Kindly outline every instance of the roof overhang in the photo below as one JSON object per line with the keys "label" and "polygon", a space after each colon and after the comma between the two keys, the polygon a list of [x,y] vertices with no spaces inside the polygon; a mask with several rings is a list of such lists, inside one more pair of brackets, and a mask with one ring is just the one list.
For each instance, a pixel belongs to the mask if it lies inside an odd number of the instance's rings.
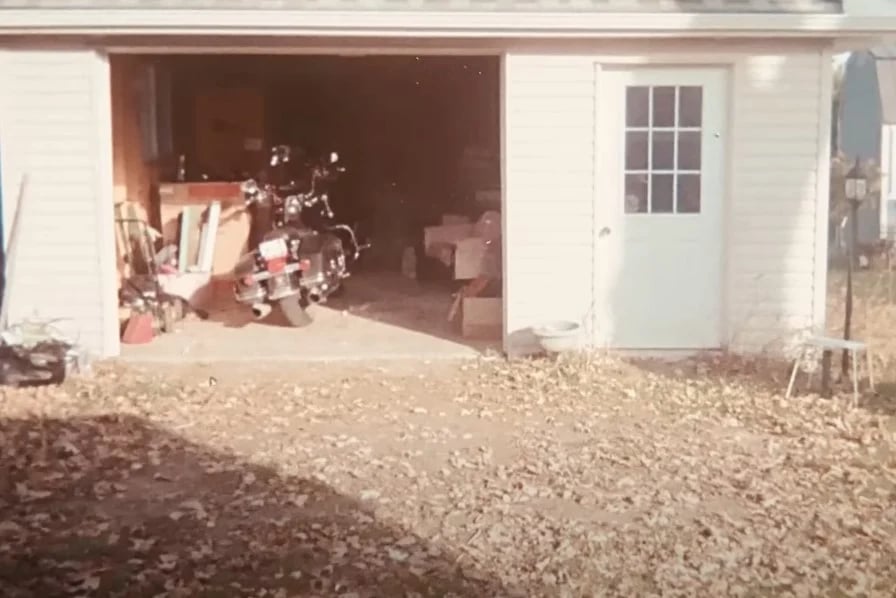
{"label": "roof overhang", "polygon": [[460,37],[571,38],[660,36],[671,37],[852,38],[879,37],[896,32],[896,15],[729,13],[601,13],[519,12],[343,11],[126,9],[110,10],[54,9],[0,9],[0,35],[240,35],[281,36]]}

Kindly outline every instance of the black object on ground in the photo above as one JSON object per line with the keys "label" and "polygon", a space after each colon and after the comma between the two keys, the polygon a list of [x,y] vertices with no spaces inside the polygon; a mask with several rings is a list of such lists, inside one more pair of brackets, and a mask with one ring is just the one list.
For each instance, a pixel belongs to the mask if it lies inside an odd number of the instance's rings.
{"label": "black object on ground", "polygon": [[65,380],[67,369],[67,356],[73,345],[64,342],[53,340],[39,342],[33,346],[13,345],[4,344],[0,346],[0,384],[8,386],[18,387],[39,386],[59,384]]}

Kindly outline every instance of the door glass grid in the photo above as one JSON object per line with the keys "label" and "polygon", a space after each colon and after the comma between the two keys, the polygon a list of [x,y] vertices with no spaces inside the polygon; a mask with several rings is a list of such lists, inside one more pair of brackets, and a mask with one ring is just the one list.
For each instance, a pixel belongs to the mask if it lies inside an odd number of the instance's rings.
{"label": "door glass grid", "polygon": [[701,208],[702,116],[703,91],[701,86],[639,86],[626,86],[625,130],[624,197],[625,213],[669,213],[692,214],[699,213]]}

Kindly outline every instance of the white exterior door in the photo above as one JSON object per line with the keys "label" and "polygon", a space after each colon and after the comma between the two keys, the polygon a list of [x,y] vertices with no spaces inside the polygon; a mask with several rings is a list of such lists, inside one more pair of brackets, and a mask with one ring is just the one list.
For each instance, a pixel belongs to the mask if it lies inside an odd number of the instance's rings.
{"label": "white exterior door", "polygon": [[[97,356],[115,356],[119,351],[118,333],[112,187],[110,82],[108,61],[105,55],[89,50],[0,50],[0,133],[4,235],[9,263],[9,324],[14,325],[28,320],[53,321],[58,328]],[[19,222],[14,240],[11,236],[17,213]]]}
{"label": "white exterior door", "polygon": [[634,68],[604,69],[599,73],[597,137],[598,143],[596,249],[597,262],[596,333],[598,342],[618,349],[697,349],[721,347],[722,341],[724,171],[726,160],[726,70],[713,68]]}

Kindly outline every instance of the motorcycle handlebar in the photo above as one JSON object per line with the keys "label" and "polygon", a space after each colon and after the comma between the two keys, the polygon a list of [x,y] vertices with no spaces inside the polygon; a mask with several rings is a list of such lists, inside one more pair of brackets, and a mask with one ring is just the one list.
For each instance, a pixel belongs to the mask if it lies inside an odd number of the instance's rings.
{"label": "motorcycle handlebar", "polygon": [[332,210],[327,196],[322,196],[321,201],[323,202],[327,217],[332,218],[334,217],[334,213]]}
{"label": "motorcycle handlebar", "polygon": [[259,187],[255,179],[250,179],[245,181],[240,185],[240,189],[244,196],[244,201],[247,205],[261,200],[261,196],[266,192],[261,188]]}
{"label": "motorcycle handlebar", "polygon": [[302,204],[306,207],[311,207],[320,202],[322,203],[326,214],[328,218],[334,218],[334,213],[331,207],[327,195],[309,195],[302,200]]}
{"label": "motorcycle handlebar", "polygon": [[[346,167],[340,164],[338,166],[332,158],[330,164],[322,164],[320,168],[316,167],[312,170],[311,191],[300,202],[307,207],[312,206],[322,199],[328,217],[332,218],[334,214],[325,195],[317,195],[317,184],[320,180],[332,177],[332,173],[346,173]],[[270,185],[260,187],[255,179],[250,179],[241,183],[241,190],[244,195],[244,201],[246,205],[258,202],[259,203],[270,197],[274,190]],[[289,185],[281,186],[278,190],[288,192],[294,188],[295,184],[291,181]]]}

